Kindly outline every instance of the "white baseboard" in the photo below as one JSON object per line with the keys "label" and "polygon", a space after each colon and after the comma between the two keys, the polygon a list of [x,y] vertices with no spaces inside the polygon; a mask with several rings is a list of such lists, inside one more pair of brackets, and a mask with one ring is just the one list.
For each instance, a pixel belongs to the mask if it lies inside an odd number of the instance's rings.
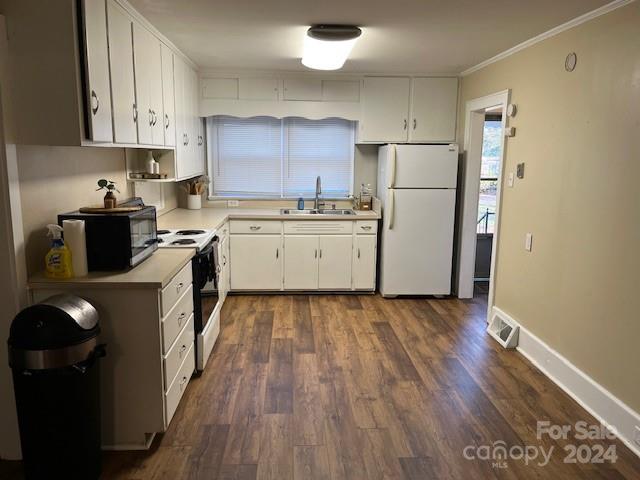
{"label": "white baseboard", "polygon": [[519,339],[517,350],[542,372],[599,421],[616,429],[619,439],[640,458],[640,445],[635,443],[635,427],[640,425],[640,414],[636,412],[548,345],[499,308],[494,306],[491,311],[505,317],[520,326]]}

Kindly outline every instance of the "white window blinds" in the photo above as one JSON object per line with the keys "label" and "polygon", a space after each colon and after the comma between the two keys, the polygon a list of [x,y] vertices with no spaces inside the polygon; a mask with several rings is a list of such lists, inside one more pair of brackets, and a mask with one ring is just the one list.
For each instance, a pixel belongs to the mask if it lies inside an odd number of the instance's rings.
{"label": "white window blinds", "polygon": [[315,120],[293,117],[280,120],[270,117],[256,117],[245,119],[223,116],[207,118],[207,129],[209,150],[209,170],[212,183],[210,191],[217,196],[289,197],[308,196],[314,194],[316,177],[321,175],[323,195],[327,197],[345,197],[352,194],[355,134],[354,122],[336,118]]}
{"label": "white window blinds", "polygon": [[285,124],[284,197],[307,196],[315,192],[316,177],[321,175],[323,195],[330,197],[346,197],[351,193],[354,147],[354,130],[352,126],[353,122],[347,120],[334,118],[321,120],[312,120],[300,118],[287,118]]}
{"label": "white window blinds", "polygon": [[258,196],[280,196],[281,190],[282,141],[281,136],[281,120],[268,117],[256,117],[248,119],[241,119],[224,116],[207,118],[209,157],[212,161],[210,172],[215,194],[233,196],[253,195]]}

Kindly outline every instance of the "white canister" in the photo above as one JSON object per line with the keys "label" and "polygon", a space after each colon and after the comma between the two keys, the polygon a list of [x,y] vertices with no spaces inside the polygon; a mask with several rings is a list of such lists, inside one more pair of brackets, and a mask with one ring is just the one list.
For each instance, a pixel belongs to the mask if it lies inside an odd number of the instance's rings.
{"label": "white canister", "polygon": [[190,209],[194,210],[201,209],[201,195],[194,195],[191,194],[187,195],[187,208]]}

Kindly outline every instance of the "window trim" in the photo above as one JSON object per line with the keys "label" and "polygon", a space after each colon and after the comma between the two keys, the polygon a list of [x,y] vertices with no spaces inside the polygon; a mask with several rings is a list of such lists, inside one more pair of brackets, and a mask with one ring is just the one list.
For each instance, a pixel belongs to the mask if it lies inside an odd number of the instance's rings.
{"label": "window trim", "polygon": [[[296,118],[294,117],[271,117],[278,119],[281,123],[281,168],[280,195],[270,195],[262,193],[252,194],[232,194],[226,195],[214,194],[213,181],[214,183],[214,175],[211,169],[215,165],[217,154],[216,141],[207,142],[207,148],[206,169],[209,180],[207,200],[213,201],[240,200],[269,201],[274,201],[297,200],[299,196],[285,196],[285,170],[288,166],[288,141],[287,143],[288,130],[284,122],[289,118]],[[332,201],[350,200],[354,198],[354,192],[356,151],[356,136],[357,122],[339,117],[327,117],[327,119],[335,118],[350,122],[350,132],[351,142],[353,146],[351,152],[349,178],[350,176],[348,195],[339,197],[322,195],[322,199]],[[312,197],[302,197],[306,200],[314,198]]]}

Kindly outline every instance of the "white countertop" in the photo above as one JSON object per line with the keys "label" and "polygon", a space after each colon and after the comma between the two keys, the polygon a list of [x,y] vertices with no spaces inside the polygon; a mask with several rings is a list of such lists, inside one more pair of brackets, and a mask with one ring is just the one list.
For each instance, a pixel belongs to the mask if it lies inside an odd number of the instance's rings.
{"label": "white countertop", "polygon": [[192,210],[177,208],[157,218],[158,229],[191,229],[195,228],[210,229],[219,229],[227,220],[232,219],[293,220],[299,221],[340,220],[346,221],[363,220],[376,220],[380,218],[380,213],[376,211],[363,211],[355,210],[356,215],[294,215],[282,214],[279,208],[227,208],[211,208]]}
{"label": "white countertop", "polygon": [[151,256],[135,267],[124,271],[111,271],[89,272],[88,276],[68,279],[54,279],[46,277],[45,272],[40,272],[31,277],[27,283],[30,289],[59,288],[77,288],[98,287],[102,288],[125,287],[164,288],[170,281],[191,259],[195,253],[195,249],[187,248],[177,249],[159,249]]}

